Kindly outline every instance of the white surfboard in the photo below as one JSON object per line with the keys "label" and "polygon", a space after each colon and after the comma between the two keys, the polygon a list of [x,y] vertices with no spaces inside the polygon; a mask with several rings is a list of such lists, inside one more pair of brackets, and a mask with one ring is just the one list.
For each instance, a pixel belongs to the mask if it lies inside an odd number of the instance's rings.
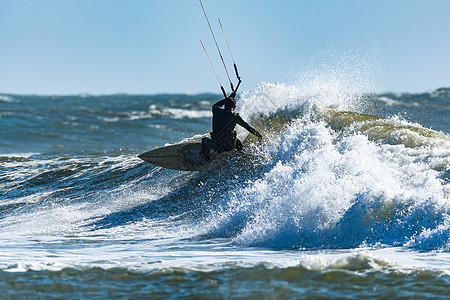
{"label": "white surfboard", "polygon": [[[148,163],[165,168],[184,171],[200,171],[208,169],[211,163],[212,162],[206,160],[200,153],[201,149],[201,141],[193,141],[189,142],[183,142],[176,144],[154,149],[146,152],[137,156]],[[210,160],[213,161],[217,157],[212,155]]]}

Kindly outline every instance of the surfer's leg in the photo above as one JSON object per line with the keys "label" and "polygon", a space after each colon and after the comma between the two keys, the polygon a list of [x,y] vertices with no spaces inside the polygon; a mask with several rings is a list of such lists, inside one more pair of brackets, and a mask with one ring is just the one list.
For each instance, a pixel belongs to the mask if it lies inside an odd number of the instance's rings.
{"label": "surfer's leg", "polygon": [[212,140],[208,138],[202,138],[202,148],[200,152],[200,154],[206,161],[210,161],[211,160],[210,156],[210,152],[211,148]]}
{"label": "surfer's leg", "polygon": [[242,143],[241,142],[238,138],[236,138],[235,149],[239,151],[241,151],[243,147]]}

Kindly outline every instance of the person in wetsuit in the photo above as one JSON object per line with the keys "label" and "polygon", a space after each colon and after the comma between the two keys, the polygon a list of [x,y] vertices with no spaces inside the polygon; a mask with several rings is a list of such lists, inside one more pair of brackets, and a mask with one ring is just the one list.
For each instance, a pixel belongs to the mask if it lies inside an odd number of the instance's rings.
{"label": "person in wetsuit", "polygon": [[241,150],[242,148],[242,144],[237,137],[235,129],[236,123],[243,127],[258,138],[260,144],[262,141],[262,136],[256,129],[242,119],[239,114],[234,112],[236,106],[235,93],[234,91],[229,97],[219,101],[212,106],[213,117],[212,126],[211,139],[207,138],[202,138],[202,154],[208,161],[210,158],[210,150],[212,149],[219,153],[230,151],[234,149]]}

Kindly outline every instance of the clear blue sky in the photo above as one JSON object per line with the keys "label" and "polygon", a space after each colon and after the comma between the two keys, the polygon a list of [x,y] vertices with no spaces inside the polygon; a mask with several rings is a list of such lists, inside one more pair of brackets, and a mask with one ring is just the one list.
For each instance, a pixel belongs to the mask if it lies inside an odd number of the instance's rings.
{"label": "clear blue sky", "polygon": [[[199,41],[203,40],[224,86],[229,86],[198,0],[129,0],[0,0],[0,93],[40,94],[181,93],[220,92],[217,82]],[[334,68],[342,72],[360,72],[375,83],[369,89],[380,91],[411,92],[427,91],[450,85],[450,0],[414,1],[377,0],[321,1],[292,1],[202,0],[229,68],[232,69],[231,60],[217,20],[220,16],[243,80],[241,91],[254,89],[262,81],[290,83],[303,75]]]}

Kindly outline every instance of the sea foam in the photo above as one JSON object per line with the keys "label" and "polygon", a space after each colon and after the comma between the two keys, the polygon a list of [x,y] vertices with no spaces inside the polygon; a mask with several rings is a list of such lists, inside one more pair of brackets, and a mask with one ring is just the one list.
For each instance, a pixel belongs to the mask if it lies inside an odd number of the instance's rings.
{"label": "sea foam", "polygon": [[[415,248],[448,250],[448,217],[450,213],[449,188],[448,180],[442,180],[443,173],[449,169],[449,139],[443,133],[429,134],[417,124],[391,120],[385,120],[389,137],[375,139],[370,135],[355,129],[356,123],[342,131],[335,131],[326,120],[318,119],[317,109],[325,104],[347,110],[357,104],[358,95],[341,95],[342,99],[319,99],[307,96],[302,89],[294,85],[262,84],[255,92],[243,95],[242,114],[250,118],[264,118],[269,115],[285,114],[296,111],[296,116],[277,142],[268,145],[265,150],[271,158],[266,163],[261,176],[251,179],[242,187],[231,191],[222,199],[219,210],[212,212],[209,225],[210,234],[232,237],[235,243],[243,245],[282,248],[348,248],[372,245],[408,246]],[[399,125],[410,129],[411,133],[396,129]],[[391,139],[397,134],[395,142]]]}

